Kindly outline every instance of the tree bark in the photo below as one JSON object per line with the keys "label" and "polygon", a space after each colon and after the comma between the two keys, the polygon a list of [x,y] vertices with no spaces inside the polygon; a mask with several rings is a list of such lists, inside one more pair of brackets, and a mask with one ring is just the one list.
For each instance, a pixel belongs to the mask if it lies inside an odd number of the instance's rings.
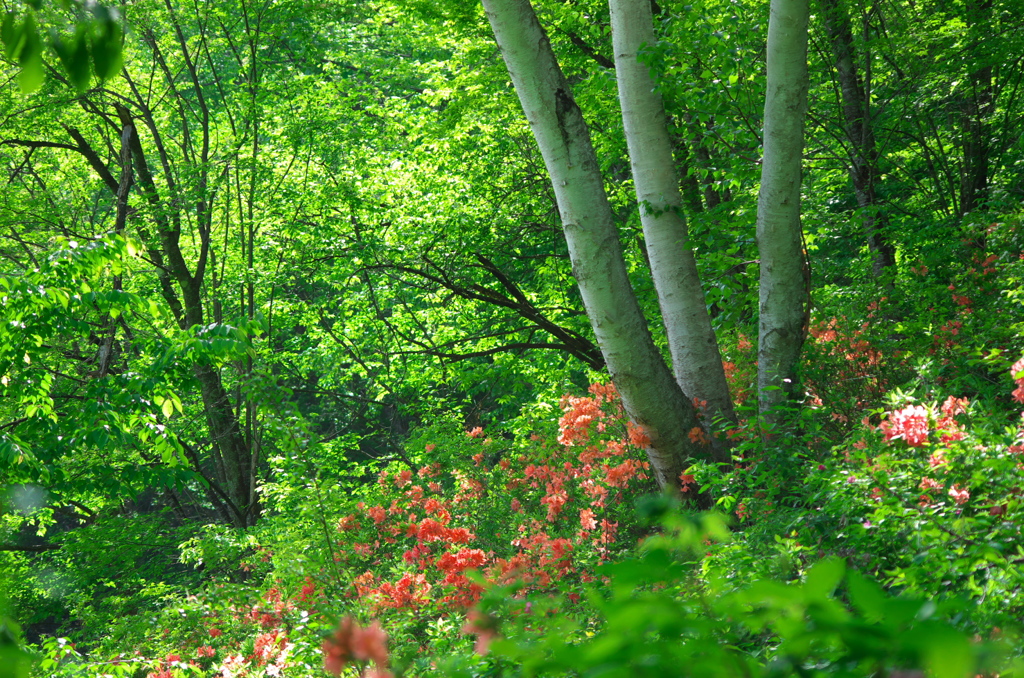
{"label": "tree bark", "polygon": [[693,405],[679,388],[656,347],[628,279],[624,259],[587,127],[529,0],[484,0],[485,10],[519,98],[550,174],[577,283],[598,344],[628,414],[651,439],[647,452],[657,481],[663,489],[678,487],[678,478],[691,458],[713,459],[711,446],[689,438],[690,431],[699,426]]}
{"label": "tree bark", "polygon": [[764,146],[757,218],[757,238],[760,257],[758,384],[759,411],[769,425],[781,423],[783,406],[798,396],[797,365],[806,330],[809,295],[809,271],[802,246],[800,203],[804,121],[807,102],[807,50],[808,0],[772,0],[767,43],[767,87],[763,130]]}
{"label": "tree bark", "polygon": [[[986,122],[993,110],[995,99],[993,91],[992,68],[980,45],[976,43],[969,49],[969,58],[975,63],[967,82],[969,90],[962,95],[962,165],[960,174],[959,213],[963,216],[982,208],[988,199],[989,187],[989,133]],[[971,0],[966,7],[966,22],[973,29],[986,26],[991,20],[992,10],[992,0]],[[967,240],[973,246],[984,251],[985,241],[983,233],[967,232]]]}
{"label": "tree bark", "polygon": [[676,379],[685,394],[707,402],[707,416],[735,423],[735,417],[719,349],[711,324],[683,210],[663,101],[647,66],[638,59],[642,45],[655,43],[650,0],[609,0],[618,93],[650,268],[658,297]]}
{"label": "tree bark", "polygon": [[876,279],[882,278],[895,264],[895,252],[884,231],[888,218],[879,203],[876,188],[879,173],[879,157],[869,111],[870,103],[866,83],[862,83],[856,64],[853,36],[850,18],[843,0],[821,0],[824,22],[831,46],[841,93],[845,131],[849,147],[848,171],[855,193],[872,259],[873,273]]}

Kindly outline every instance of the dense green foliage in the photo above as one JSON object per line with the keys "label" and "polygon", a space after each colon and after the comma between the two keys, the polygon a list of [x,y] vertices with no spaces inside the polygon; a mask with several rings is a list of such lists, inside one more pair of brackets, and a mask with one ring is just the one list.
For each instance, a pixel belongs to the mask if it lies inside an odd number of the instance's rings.
{"label": "dense green foliage", "polygon": [[[0,215],[0,676],[322,676],[327,668],[406,675],[912,675],[948,678],[1018,671],[1023,611],[1024,355],[1024,7],[1011,0],[821,1],[813,5],[803,212],[812,301],[793,428],[764,435],[756,414],[757,250],[754,236],[763,108],[767,1],[656,2],[658,41],[644,51],[666,102],[692,242],[740,424],[693,429],[733,441],[732,464],[694,464],[681,479],[679,498],[654,498],[643,432],[625,418],[578,296],[549,180],[480,7],[468,1],[141,0],[124,4],[122,28],[92,3],[11,8],[3,27],[6,82],[0,89],[0,158],[7,174]],[[537,0],[534,4],[590,127],[637,295],[663,348],[617,102],[606,4]],[[22,37],[39,22],[54,40]]]}

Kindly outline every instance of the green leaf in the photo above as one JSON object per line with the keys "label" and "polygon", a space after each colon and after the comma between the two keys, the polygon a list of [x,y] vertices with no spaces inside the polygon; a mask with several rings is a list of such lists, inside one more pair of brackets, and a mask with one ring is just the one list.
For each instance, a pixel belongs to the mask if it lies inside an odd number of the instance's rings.
{"label": "green leaf", "polygon": [[28,678],[30,674],[30,670],[34,662],[34,658],[29,654],[20,648],[12,644],[0,644],[0,678]]}
{"label": "green leaf", "polygon": [[917,642],[929,673],[936,678],[967,678],[974,673],[974,660],[970,641],[966,635],[944,624],[935,622],[923,625],[915,629],[914,638]]}
{"label": "green leaf", "polygon": [[115,76],[123,66],[122,49],[123,34],[120,25],[112,17],[102,21],[91,45],[91,50],[93,61],[93,69],[97,78],[103,81]]}
{"label": "green leaf", "polygon": [[21,70],[18,77],[19,84],[23,92],[28,93],[36,90],[42,84],[44,73],[42,59],[42,44],[39,37],[35,20],[32,15],[28,13],[20,29],[21,33],[20,48],[17,52],[17,56]]}
{"label": "green leaf", "polygon": [[88,89],[90,81],[89,39],[86,26],[79,24],[73,36],[58,36],[53,39],[52,45],[61,63],[70,82],[80,94]]}
{"label": "green leaf", "polygon": [[847,572],[847,584],[850,600],[854,608],[858,610],[869,621],[881,620],[884,616],[885,606],[885,596],[880,586],[855,570]]}
{"label": "green leaf", "polygon": [[809,598],[829,598],[842,579],[845,572],[845,564],[843,560],[836,558],[827,558],[818,562],[807,571],[803,587]]}
{"label": "green leaf", "polygon": [[16,21],[16,14],[12,12],[7,12],[0,24],[0,39],[3,42],[6,58],[13,61],[17,59],[23,46],[23,27],[18,25]]}
{"label": "green leaf", "polygon": [[21,70],[18,76],[18,80],[19,86],[24,93],[29,93],[33,92],[39,88],[43,82],[44,72],[41,58],[36,54],[24,60],[21,64]]}

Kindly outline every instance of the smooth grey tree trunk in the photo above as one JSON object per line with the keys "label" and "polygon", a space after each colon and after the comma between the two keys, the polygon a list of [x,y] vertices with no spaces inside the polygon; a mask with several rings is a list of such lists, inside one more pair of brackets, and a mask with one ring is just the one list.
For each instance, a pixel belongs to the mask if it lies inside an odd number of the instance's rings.
{"label": "smooth grey tree trunk", "polygon": [[615,64],[620,105],[650,268],[657,293],[676,380],[685,394],[707,402],[707,414],[711,421],[719,419],[735,423],[735,416],[719,349],[709,317],[684,214],[663,101],[647,66],[638,59],[642,45],[655,43],[650,0],[609,0]]}
{"label": "smooth grey tree trunk", "polygon": [[623,254],[587,127],[529,0],[484,0],[483,4],[503,58],[550,175],[577,284],[598,343],[628,415],[651,438],[647,452],[658,483],[664,489],[677,487],[680,473],[686,469],[689,459],[713,457],[711,446],[691,441],[689,434],[698,424],[694,407],[680,389],[656,347],[627,276]]}
{"label": "smooth grey tree trunk", "polygon": [[807,327],[809,304],[809,270],[802,246],[800,204],[804,119],[807,103],[807,56],[809,0],[771,0],[767,47],[767,87],[764,118],[762,171],[757,214],[757,237],[760,259],[758,378],[758,397],[760,413],[769,424],[778,423],[782,413],[780,407],[798,396],[797,366]]}

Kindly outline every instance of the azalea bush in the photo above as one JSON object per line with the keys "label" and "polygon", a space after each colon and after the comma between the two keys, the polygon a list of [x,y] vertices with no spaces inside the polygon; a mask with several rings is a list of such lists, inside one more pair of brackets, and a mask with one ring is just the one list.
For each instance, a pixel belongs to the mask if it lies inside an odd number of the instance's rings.
{"label": "azalea bush", "polygon": [[[771,466],[770,458],[737,464],[731,469],[700,468],[696,477],[716,492],[720,506],[731,509],[745,540],[716,546],[704,566],[709,576],[728,577],[739,584],[763,575],[791,579],[822,557],[837,556],[877,578],[890,589],[936,600],[962,597],[970,602],[961,609],[961,624],[979,631],[1000,627],[1024,614],[1020,595],[1024,582],[1019,565],[1024,559],[1021,538],[1021,489],[1024,485],[1024,437],[1019,408],[1024,399],[1024,358],[1009,369],[1014,382],[1002,381],[1004,393],[1011,394],[1017,407],[988,411],[983,404],[954,394],[928,401],[898,390],[889,394],[885,406],[864,417],[841,443],[824,450],[807,444],[793,458],[775,463],[800,470],[798,483],[785,487],[776,471],[757,474],[758,468]],[[747,449],[765,455],[755,443]]]}
{"label": "azalea bush", "polygon": [[[589,606],[585,612],[568,609],[567,595],[525,591],[522,584],[489,585],[479,603],[469,613],[464,631],[476,635],[475,655],[440,656],[429,668],[429,674],[465,678],[480,676],[798,676],[821,675],[868,676],[926,672],[937,678],[955,678],[982,673],[1019,674],[1024,664],[1013,656],[1021,637],[1015,628],[1002,629],[991,638],[973,637],[956,626],[958,600],[937,605],[930,599],[887,594],[877,583],[833,557],[819,560],[791,584],[768,578],[738,588],[726,579],[698,577],[709,544],[731,542],[731,535],[722,518],[713,514],[687,515],[663,495],[641,502],[641,514],[662,524],[660,534],[647,539],[634,554],[600,566],[584,589]],[[346,618],[324,644],[326,670],[335,675],[352,670],[367,678],[391,677],[386,634],[376,623],[363,628]]]}
{"label": "azalea bush", "polygon": [[641,449],[646,442],[643,433],[627,420],[613,387],[596,383],[585,396],[565,396],[557,431],[547,436],[537,432],[512,438],[475,428],[460,433],[438,428],[430,434],[421,433],[406,459],[384,466],[347,501],[338,502],[323,524],[328,528],[321,547],[330,554],[327,560],[305,554],[306,569],[293,571],[310,585],[333,594],[321,609],[328,616],[354,611],[364,618],[377,617],[389,630],[402,662],[423,663],[421,646],[443,654],[455,647],[466,649],[470,641],[459,636],[460,616],[478,601],[485,584],[506,584],[516,581],[528,591],[569,591],[571,605],[580,603],[580,594],[570,592],[590,580],[594,567],[631,549],[642,532],[630,510],[633,498],[656,489]]}
{"label": "azalea bush", "polygon": [[[908,649],[894,640],[916,623],[928,600],[958,611],[953,625],[986,638],[1021,616],[1020,488],[1024,485],[1024,433],[1018,415],[1024,396],[1024,363],[1019,360],[1002,386],[1015,417],[1007,418],[958,393],[925,400],[913,390],[889,392],[834,446],[811,408],[801,432],[779,444],[792,454],[782,459],[748,428],[732,432],[736,447],[732,465],[695,465],[681,476],[682,498],[707,491],[728,514],[740,539],[731,538],[723,523],[677,517],[658,527],[636,517],[634,500],[656,489],[642,452],[644,434],[627,421],[613,387],[597,384],[560,402],[561,417],[519,429],[519,436],[438,422],[413,436],[399,458],[377,465],[348,464],[346,473],[329,472],[313,464],[332,450],[302,450],[276,459],[278,483],[262,488],[271,512],[259,530],[244,532],[209,525],[179,545],[181,562],[206,572],[203,586],[148,590],[145,613],[114,621],[100,640],[83,649],[60,639],[38,645],[43,669],[53,675],[234,676],[318,675],[326,668],[372,676],[421,674],[443,669],[455,675],[567,671],[573,661],[583,673],[615,661],[624,668],[640,661],[662,668],[684,659],[759,672],[777,660],[789,634],[814,633],[766,625],[767,617],[796,609],[808,625],[832,619],[830,663],[844,656],[836,644],[853,644],[873,623],[862,608],[843,606],[818,586],[810,599],[804,588],[822,559],[841,559],[917,606],[915,614],[885,631],[893,637],[884,661],[933,661],[925,644]],[[678,646],[667,639],[694,624],[733,644]],[[783,661],[821,662],[825,656],[809,652]],[[827,577],[863,589],[856,574]],[[630,632],[628,619],[654,619]],[[443,657],[463,658],[450,666],[438,662]]]}

